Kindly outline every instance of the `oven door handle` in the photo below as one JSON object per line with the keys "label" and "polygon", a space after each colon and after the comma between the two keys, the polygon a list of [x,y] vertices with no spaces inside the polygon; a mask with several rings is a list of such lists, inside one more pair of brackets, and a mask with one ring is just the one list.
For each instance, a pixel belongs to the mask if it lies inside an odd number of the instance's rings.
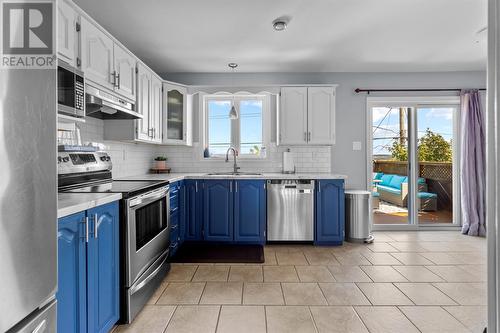
{"label": "oven door handle", "polygon": [[151,195],[147,195],[135,198],[131,200],[130,199],[129,207],[131,208],[135,207],[139,205],[147,204],[153,202],[166,196],[168,192],[167,190],[163,190],[159,193],[152,193]]}
{"label": "oven door handle", "polygon": [[147,285],[160,271],[166,261],[167,261],[169,252],[168,254],[168,252],[164,254],[164,258],[155,270],[142,281],[136,285],[131,287],[130,290],[130,294],[133,295]]}

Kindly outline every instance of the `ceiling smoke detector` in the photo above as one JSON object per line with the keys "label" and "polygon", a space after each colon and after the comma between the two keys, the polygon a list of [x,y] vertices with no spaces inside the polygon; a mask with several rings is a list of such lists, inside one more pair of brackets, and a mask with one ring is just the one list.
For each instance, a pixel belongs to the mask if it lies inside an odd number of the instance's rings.
{"label": "ceiling smoke detector", "polygon": [[288,24],[288,20],[286,20],[282,18],[279,18],[273,21],[273,29],[276,31],[282,31],[286,30]]}

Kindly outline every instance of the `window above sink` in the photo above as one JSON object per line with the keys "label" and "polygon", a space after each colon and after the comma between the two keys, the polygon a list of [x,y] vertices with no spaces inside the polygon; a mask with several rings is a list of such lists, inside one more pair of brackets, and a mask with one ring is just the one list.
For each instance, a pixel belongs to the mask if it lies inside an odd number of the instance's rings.
{"label": "window above sink", "polygon": [[[244,94],[240,93],[236,94],[220,93],[221,94],[204,95],[203,100],[204,121],[203,130],[203,146],[202,155],[204,159],[218,159],[225,158],[226,151],[230,147],[234,147],[238,152],[238,159],[261,159],[266,158],[266,149],[269,145],[270,131],[270,98],[269,94]],[[237,119],[231,119],[229,114],[233,105],[237,115]]]}

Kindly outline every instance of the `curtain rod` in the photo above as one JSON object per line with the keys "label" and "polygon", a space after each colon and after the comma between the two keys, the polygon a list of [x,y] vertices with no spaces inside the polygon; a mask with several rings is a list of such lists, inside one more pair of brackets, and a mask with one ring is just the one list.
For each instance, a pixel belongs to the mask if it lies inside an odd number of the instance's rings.
{"label": "curtain rod", "polygon": [[[354,93],[362,93],[367,92],[365,93],[370,94],[372,92],[436,92],[443,91],[454,92],[452,91],[459,92],[465,89],[455,88],[448,88],[426,89],[366,89],[356,88]],[[482,91],[486,91],[485,87],[484,88],[476,89]]]}

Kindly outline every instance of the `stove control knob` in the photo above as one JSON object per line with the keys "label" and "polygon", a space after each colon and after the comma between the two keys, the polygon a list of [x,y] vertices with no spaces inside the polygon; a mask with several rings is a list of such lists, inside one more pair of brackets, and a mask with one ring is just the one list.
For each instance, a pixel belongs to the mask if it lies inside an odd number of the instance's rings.
{"label": "stove control knob", "polygon": [[69,157],[63,157],[63,162],[69,162]]}
{"label": "stove control knob", "polygon": [[106,162],[106,156],[102,156],[101,155],[100,160],[104,162],[105,160]]}
{"label": "stove control knob", "polygon": [[111,161],[111,158],[109,156],[106,156],[106,161],[109,161],[107,162]]}
{"label": "stove control knob", "polygon": [[60,156],[59,155],[57,159],[58,163],[58,164],[62,162],[63,160],[64,159]]}

